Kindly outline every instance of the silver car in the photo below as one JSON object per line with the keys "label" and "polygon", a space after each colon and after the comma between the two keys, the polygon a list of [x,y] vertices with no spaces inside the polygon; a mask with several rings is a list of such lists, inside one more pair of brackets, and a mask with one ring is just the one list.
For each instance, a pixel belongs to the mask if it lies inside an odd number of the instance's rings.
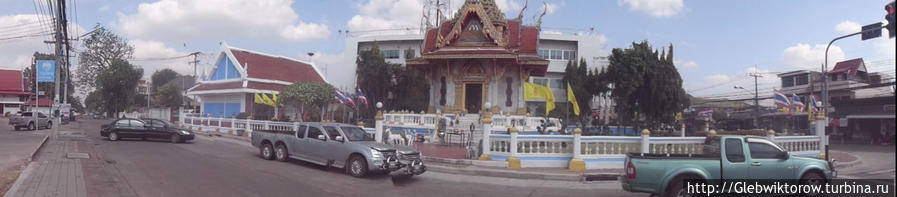
{"label": "silver car", "polygon": [[394,177],[408,177],[425,172],[426,168],[421,160],[421,153],[413,148],[405,146],[390,145],[377,142],[361,128],[354,125],[335,123],[298,123],[295,130],[254,130],[251,136],[252,145],[258,147],[263,158],[269,160],[287,161],[291,158],[327,166],[333,166],[346,169],[347,173],[356,177],[362,177],[371,172],[387,172]]}

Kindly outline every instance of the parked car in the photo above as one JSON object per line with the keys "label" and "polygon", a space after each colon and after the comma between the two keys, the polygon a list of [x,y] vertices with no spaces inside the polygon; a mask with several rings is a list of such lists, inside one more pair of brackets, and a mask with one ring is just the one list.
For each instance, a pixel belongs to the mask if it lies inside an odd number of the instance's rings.
{"label": "parked car", "polygon": [[378,143],[359,126],[336,123],[302,123],[297,126],[298,130],[254,130],[251,136],[251,144],[259,149],[262,158],[269,160],[287,161],[291,158],[326,166],[333,166],[346,169],[347,174],[356,177],[362,177],[371,172],[388,172],[393,177],[409,177],[423,173],[427,170],[421,159],[421,153],[413,148],[405,146]]}
{"label": "parked car", "polygon": [[194,134],[190,131],[176,126],[166,121],[155,119],[145,119],[141,120],[137,119],[123,118],[125,119],[118,119],[108,124],[102,125],[100,133],[101,135],[111,141],[116,141],[125,138],[154,139],[166,139],[173,143],[182,143],[186,141],[194,139]]}
{"label": "parked car", "polygon": [[837,176],[833,161],[826,161],[821,159],[793,156],[774,143],[762,137],[748,136],[715,136],[706,138],[704,145],[704,154],[645,154],[633,153],[627,154],[624,163],[625,175],[619,178],[623,189],[632,192],[642,192],[666,196],[681,196],[684,191],[683,186],[687,180],[730,180],[734,179],[749,180],[798,180],[805,184],[819,184],[828,181]]}
{"label": "parked car", "polygon": [[43,128],[51,129],[53,125],[52,119],[41,112],[36,112],[37,116],[37,124],[35,124],[35,117],[33,116],[35,112],[26,111],[28,112],[20,112],[13,116],[9,120],[9,125],[13,126],[14,130],[18,130],[21,128],[28,128],[28,130],[36,130],[40,127],[45,127]]}

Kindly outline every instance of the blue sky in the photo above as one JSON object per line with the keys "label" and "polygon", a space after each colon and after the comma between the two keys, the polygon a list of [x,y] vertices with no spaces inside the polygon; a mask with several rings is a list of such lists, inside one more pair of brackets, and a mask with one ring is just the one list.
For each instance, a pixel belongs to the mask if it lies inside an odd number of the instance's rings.
{"label": "blue sky", "polygon": [[[695,95],[716,95],[738,92],[731,87],[737,85],[754,87],[746,74],[756,65],[758,71],[771,73],[801,69],[819,70],[825,45],[832,38],[858,30],[859,26],[884,20],[884,1],[727,1],[635,0],[601,1],[562,1],[545,1],[549,6],[549,14],[543,18],[543,30],[572,34],[577,33],[600,34],[607,38],[605,49],[628,47],[631,42],[647,40],[656,47],[674,44],[677,65],[685,81],[685,89]],[[423,0],[335,0],[331,1],[247,0],[173,0],[127,1],[74,0],[77,10],[77,26],[72,34],[84,33],[98,23],[127,38],[136,48],[135,59],[179,56],[194,51],[215,54],[222,40],[232,46],[306,60],[306,52],[317,52],[314,61],[332,67],[327,77],[336,82],[353,74],[339,72],[340,68],[355,65],[341,62],[346,37],[357,36],[362,33],[345,34],[340,31],[363,32],[396,28],[417,28]],[[836,42],[830,53],[830,66],[838,59],[864,58],[871,70],[894,74],[894,39],[879,38],[863,41],[855,37]],[[16,32],[13,27],[38,21],[35,1],[0,0],[0,38],[14,36],[29,29]],[[46,52],[51,48],[41,42],[46,38],[37,37],[28,39],[0,40],[0,67],[22,68],[30,62],[29,55],[35,51]],[[192,67],[186,65],[187,59],[164,61],[133,61],[150,72],[167,67],[186,74],[192,74]],[[524,3],[520,0],[496,0],[508,17],[515,17]],[[524,18],[525,23],[532,23],[542,7],[542,1],[531,1]],[[775,86],[778,80],[773,73],[761,78],[761,89]],[[462,1],[452,0],[450,10],[456,10]],[[204,62],[208,63],[213,55],[206,55]]]}

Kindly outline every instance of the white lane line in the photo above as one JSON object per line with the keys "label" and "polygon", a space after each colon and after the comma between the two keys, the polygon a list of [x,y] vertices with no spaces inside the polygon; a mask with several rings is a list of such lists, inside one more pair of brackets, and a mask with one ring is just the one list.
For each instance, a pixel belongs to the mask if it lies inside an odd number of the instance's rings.
{"label": "white lane line", "polygon": [[895,169],[884,169],[886,170],[882,170],[876,171],[866,172],[866,174],[876,174],[891,173],[895,172]]}

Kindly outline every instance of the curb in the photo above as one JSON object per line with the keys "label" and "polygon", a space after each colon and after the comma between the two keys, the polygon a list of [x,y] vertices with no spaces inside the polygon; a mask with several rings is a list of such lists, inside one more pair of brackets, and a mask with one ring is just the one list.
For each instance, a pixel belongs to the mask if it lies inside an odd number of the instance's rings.
{"label": "curb", "polygon": [[849,154],[857,158],[855,161],[842,163],[838,162],[837,161],[834,167],[837,169],[838,168],[848,168],[862,164],[862,157],[852,154],[845,152],[843,153]]}
{"label": "curb", "polygon": [[[446,166],[438,165],[428,165],[428,170],[436,172],[467,175],[522,179],[538,179],[543,180],[566,181],[584,182],[595,181],[616,181],[621,174],[611,173],[555,174],[510,171],[498,169],[467,169],[456,167]],[[493,163],[486,161],[458,159],[450,159],[424,156],[422,159],[426,163],[430,162],[435,163],[451,165],[476,166],[489,167],[499,167],[494,164],[504,164],[500,166],[507,166],[506,162],[500,161],[493,161]]]}
{"label": "curb", "polygon": [[547,174],[525,173],[505,171],[481,170],[474,170],[450,167],[443,166],[437,165],[428,165],[426,170],[437,172],[453,174],[459,174],[476,176],[480,176],[499,177],[504,178],[527,179],[553,180],[558,181],[573,181],[578,182],[584,180],[582,175],[567,175]]}
{"label": "curb", "polygon": [[34,149],[29,155],[26,162],[30,162],[33,161],[34,157],[37,153],[46,143],[49,137],[49,135],[45,135],[45,136],[40,143],[37,148]]}

